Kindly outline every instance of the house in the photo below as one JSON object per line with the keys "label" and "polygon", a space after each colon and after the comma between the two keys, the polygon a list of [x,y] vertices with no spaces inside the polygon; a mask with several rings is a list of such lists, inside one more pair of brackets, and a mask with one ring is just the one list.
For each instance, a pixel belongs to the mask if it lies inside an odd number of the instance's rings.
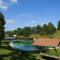
{"label": "house", "polygon": [[54,47],[58,47],[60,44],[60,39],[54,38],[37,38],[36,40],[35,38],[33,45],[38,46],[45,46]]}

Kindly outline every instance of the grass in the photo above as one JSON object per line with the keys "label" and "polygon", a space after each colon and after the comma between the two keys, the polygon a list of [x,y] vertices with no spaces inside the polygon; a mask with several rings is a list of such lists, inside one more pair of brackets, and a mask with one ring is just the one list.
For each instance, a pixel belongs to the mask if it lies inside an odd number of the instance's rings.
{"label": "grass", "polygon": [[30,37],[35,38],[41,38],[39,37],[44,38],[49,37],[46,35],[42,35],[38,34],[34,34],[30,35]]}
{"label": "grass", "polygon": [[0,49],[0,55],[3,54],[8,54],[12,52],[12,51],[7,49],[1,48]]}
{"label": "grass", "polygon": [[3,54],[8,54],[12,52],[14,52],[6,48],[10,47],[6,44],[2,43],[0,49],[0,55]]}
{"label": "grass", "polygon": [[57,38],[55,37],[60,38],[60,31],[56,31],[58,32],[54,33],[53,37],[54,37]]}
{"label": "grass", "polygon": [[44,37],[49,38],[53,38],[51,37],[56,38],[60,38],[60,31],[58,31],[52,35],[46,35],[34,34],[30,35],[30,37],[35,38],[41,38],[39,37],[44,38],[46,38]]}
{"label": "grass", "polygon": [[58,51],[56,51],[53,49],[49,49],[49,55],[60,56],[60,49],[55,49]]}

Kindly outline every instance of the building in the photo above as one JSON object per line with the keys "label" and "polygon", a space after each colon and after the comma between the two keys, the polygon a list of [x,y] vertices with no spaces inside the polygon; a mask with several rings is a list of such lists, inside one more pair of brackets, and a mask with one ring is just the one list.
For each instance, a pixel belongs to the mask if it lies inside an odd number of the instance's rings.
{"label": "building", "polygon": [[45,46],[54,47],[58,47],[60,44],[60,39],[54,38],[37,38],[36,40],[35,38],[33,45],[40,46]]}

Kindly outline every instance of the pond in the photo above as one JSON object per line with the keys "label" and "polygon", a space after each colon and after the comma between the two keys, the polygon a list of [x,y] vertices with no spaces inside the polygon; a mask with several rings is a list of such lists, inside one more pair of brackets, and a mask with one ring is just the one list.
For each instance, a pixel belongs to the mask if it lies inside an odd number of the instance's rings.
{"label": "pond", "polygon": [[37,47],[32,45],[33,42],[31,41],[26,41],[20,40],[22,41],[14,41],[9,43],[11,44],[9,44],[12,48],[24,51],[37,51],[39,49]]}

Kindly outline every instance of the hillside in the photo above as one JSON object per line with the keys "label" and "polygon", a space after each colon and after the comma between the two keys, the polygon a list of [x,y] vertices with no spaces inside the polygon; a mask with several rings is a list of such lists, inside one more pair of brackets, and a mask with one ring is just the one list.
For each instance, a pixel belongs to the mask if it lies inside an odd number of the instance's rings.
{"label": "hillside", "polygon": [[56,31],[58,32],[54,33],[53,37],[56,38],[60,38],[60,31]]}

